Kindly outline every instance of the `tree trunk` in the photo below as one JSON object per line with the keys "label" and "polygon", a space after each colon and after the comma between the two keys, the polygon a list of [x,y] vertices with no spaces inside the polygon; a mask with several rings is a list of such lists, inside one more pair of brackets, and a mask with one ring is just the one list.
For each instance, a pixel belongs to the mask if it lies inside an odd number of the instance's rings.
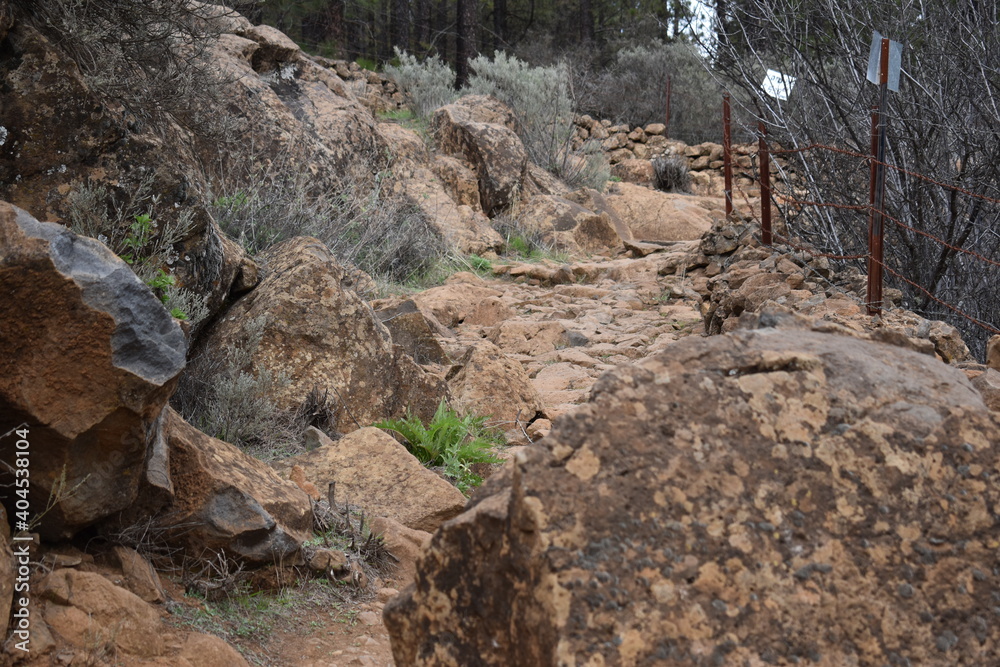
{"label": "tree trunk", "polygon": [[495,45],[495,49],[500,50],[504,49],[508,43],[507,20],[507,0],[494,0],[493,17],[493,21]]}
{"label": "tree trunk", "polygon": [[475,55],[476,45],[476,9],[475,0],[458,0],[457,14],[456,59],[455,65],[456,73],[456,89],[460,89],[468,82],[469,74],[468,60]]}
{"label": "tree trunk", "polygon": [[414,28],[415,50],[421,54],[425,54],[429,48],[430,36],[430,4],[429,0],[416,0],[414,11]]}
{"label": "tree trunk", "polygon": [[408,0],[392,0],[392,25],[393,29],[392,42],[393,46],[405,51],[409,51],[410,47],[410,23],[411,21]]}
{"label": "tree trunk", "polygon": [[580,0],[579,8],[580,36],[581,41],[585,43],[590,43],[594,41],[595,35],[595,29],[592,8],[592,0]]}

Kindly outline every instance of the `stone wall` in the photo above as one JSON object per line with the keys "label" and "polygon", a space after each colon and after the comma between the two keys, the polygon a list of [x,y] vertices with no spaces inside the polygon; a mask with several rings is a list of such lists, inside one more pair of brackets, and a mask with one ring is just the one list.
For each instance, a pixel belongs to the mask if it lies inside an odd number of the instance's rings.
{"label": "stone wall", "polygon": [[[609,120],[597,120],[586,115],[575,118],[576,134],[573,141],[575,148],[579,148],[589,141],[599,141],[612,167],[612,175],[624,181],[650,185],[653,178],[652,160],[662,156],[676,156],[684,159],[690,172],[692,189],[696,194],[718,196],[723,195],[723,148],[721,144],[709,142],[693,145],[667,138],[665,124],[657,123],[632,128],[625,124],[615,125]],[[733,189],[745,191],[750,198],[758,196],[756,157],[758,148],[756,144],[733,144]],[[772,158],[771,165],[772,182],[780,183],[795,178],[793,165],[783,158]]]}

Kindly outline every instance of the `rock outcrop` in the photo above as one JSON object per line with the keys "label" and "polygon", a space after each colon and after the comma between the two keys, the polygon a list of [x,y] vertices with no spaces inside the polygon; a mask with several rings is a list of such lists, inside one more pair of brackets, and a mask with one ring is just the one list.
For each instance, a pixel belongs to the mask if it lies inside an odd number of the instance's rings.
{"label": "rock outcrop", "polygon": [[517,213],[524,227],[539,235],[546,244],[575,253],[602,253],[613,252],[622,247],[622,239],[610,216],[604,213],[597,213],[569,199],[553,195],[538,195],[522,203]]}
{"label": "rock outcrop", "polygon": [[192,373],[210,373],[211,361],[225,355],[227,350],[238,347],[250,350],[251,364],[244,370],[287,377],[272,397],[282,408],[297,409],[314,389],[336,401],[336,428],[345,432],[368,425],[379,419],[404,416],[407,410],[425,419],[431,417],[448,390],[442,378],[425,372],[404,349],[393,344],[391,336],[368,305],[350,288],[348,275],[322,243],[310,238],[295,238],[272,249],[260,259],[268,272],[258,287],[236,301],[228,311],[204,333],[192,365]]}
{"label": "rock outcrop", "polygon": [[[0,307],[0,350],[0,435],[23,423],[30,425],[31,504],[37,512],[54,502],[37,529],[47,536],[69,537],[82,528],[129,506],[136,498],[146,467],[151,443],[158,438],[159,416],[184,366],[187,344],[180,326],[126,264],[96,240],[77,236],[58,224],[38,222],[24,211],[5,203],[0,204],[0,285],[7,296]],[[0,460],[13,462],[17,437],[0,439]],[[13,481],[12,469],[0,471],[3,484]]]}
{"label": "rock outcrop", "polygon": [[691,337],[644,361],[609,372],[595,385],[591,402],[556,421],[549,437],[523,453],[474,497],[465,513],[442,526],[419,561],[416,583],[385,607],[396,663],[411,665],[490,664],[775,664],[779,663],[983,665],[993,661],[1000,638],[1000,626],[992,622],[996,583],[994,518],[1000,425],[962,374],[927,355],[900,348],[817,332],[764,329],[702,339]]}
{"label": "rock outcrop", "polygon": [[461,155],[472,165],[478,177],[480,200],[484,212],[491,217],[511,205],[523,187],[528,165],[528,157],[524,146],[514,129],[511,112],[493,98],[478,96],[466,96],[453,104],[444,106],[435,113],[431,124],[441,153]]}

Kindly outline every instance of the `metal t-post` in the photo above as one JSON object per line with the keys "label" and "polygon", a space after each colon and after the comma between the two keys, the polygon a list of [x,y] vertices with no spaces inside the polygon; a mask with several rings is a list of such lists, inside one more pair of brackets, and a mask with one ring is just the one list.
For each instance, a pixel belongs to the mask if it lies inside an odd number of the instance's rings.
{"label": "metal t-post", "polygon": [[723,142],[725,207],[727,219],[733,212],[732,187],[732,149],[730,115],[730,96],[726,93],[723,97]]}
{"label": "metal t-post", "polygon": [[886,175],[885,171],[886,147],[886,115],[888,91],[890,39],[883,38],[881,42],[880,69],[879,83],[880,89],[877,128],[877,145],[875,153],[875,175],[873,196],[869,199],[874,203],[870,218],[868,271],[867,310],[869,315],[881,315],[883,299],[883,282],[884,200]]}
{"label": "metal t-post", "polygon": [[761,240],[764,246],[772,246],[771,203],[770,172],[770,165],[768,149],[766,138],[767,130],[762,120],[758,124],[759,134],[759,150],[758,154],[760,201],[761,199],[761,221],[762,231]]}

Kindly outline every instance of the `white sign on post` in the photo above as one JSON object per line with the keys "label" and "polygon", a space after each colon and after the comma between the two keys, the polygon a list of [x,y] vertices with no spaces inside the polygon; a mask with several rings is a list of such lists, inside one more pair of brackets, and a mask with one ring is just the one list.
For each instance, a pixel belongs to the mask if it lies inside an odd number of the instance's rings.
{"label": "white sign on post", "polygon": [[[902,44],[894,41],[890,40],[889,45],[888,80],[888,89],[894,92],[899,92]],[[883,37],[878,31],[874,31],[870,51],[867,74],[867,80],[876,85],[880,84],[879,76],[880,72],[881,45]]]}
{"label": "white sign on post", "polygon": [[774,70],[769,69],[761,86],[764,93],[776,99],[783,101],[787,100],[796,81],[795,77],[788,76]]}

